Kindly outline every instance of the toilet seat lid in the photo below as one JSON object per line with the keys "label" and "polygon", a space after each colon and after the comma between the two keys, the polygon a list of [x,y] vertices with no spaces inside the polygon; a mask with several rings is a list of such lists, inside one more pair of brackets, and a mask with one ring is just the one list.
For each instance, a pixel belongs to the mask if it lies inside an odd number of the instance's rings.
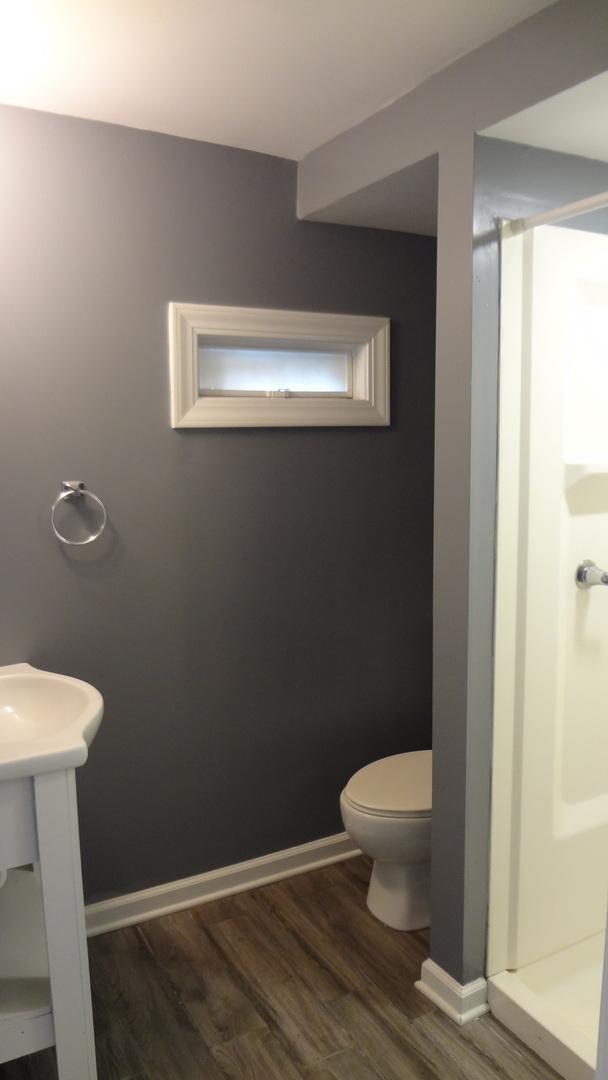
{"label": "toilet seat lid", "polygon": [[344,793],[347,799],[356,806],[370,812],[409,816],[430,814],[432,809],[432,751],[426,750],[394,755],[372,762],[355,773],[346,786]]}

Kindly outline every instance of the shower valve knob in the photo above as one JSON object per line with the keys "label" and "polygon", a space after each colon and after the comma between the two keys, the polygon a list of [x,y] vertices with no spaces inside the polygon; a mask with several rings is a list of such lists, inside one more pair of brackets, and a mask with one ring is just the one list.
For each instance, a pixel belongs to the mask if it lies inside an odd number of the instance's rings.
{"label": "shower valve knob", "polygon": [[582,589],[587,589],[597,585],[608,585],[608,572],[602,570],[591,560],[585,560],[578,565],[576,571],[575,580],[578,587]]}

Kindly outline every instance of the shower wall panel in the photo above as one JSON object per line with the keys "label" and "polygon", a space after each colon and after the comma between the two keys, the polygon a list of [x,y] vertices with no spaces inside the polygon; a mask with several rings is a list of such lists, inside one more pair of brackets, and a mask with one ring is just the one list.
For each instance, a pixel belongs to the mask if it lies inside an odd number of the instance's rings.
{"label": "shower wall panel", "polygon": [[599,932],[604,927],[608,883],[608,586],[579,590],[574,582],[577,564],[589,558],[608,570],[608,236],[547,226],[503,241],[499,499],[497,586],[494,774],[489,974],[525,965]]}

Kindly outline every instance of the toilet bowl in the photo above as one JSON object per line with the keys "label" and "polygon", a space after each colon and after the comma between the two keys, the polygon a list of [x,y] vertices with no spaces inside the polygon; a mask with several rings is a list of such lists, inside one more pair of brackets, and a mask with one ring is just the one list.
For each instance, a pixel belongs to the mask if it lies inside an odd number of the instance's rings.
{"label": "toilet bowl", "polygon": [[341,793],[340,806],[345,829],[356,845],[374,861],[367,899],[368,908],[380,921],[396,929],[410,931],[427,927],[430,923],[430,874],[432,785],[431,776],[432,752],[427,750],[394,755],[371,763],[355,773]]}

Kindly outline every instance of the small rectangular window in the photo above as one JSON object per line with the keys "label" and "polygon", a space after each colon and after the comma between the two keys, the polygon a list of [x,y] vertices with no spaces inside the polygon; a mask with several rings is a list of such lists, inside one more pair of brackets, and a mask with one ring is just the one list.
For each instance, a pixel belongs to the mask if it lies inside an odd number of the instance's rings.
{"label": "small rectangular window", "polygon": [[199,395],[265,395],[329,395],[352,396],[352,352],[342,350],[334,352],[311,349],[282,347],[275,344],[257,343],[249,346],[229,347],[217,345],[201,335],[198,341]]}
{"label": "small rectangular window", "polygon": [[364,426],[389,424],[389,319],[378,317],[173,303],[169,305],[171,420],[173,427]]}

